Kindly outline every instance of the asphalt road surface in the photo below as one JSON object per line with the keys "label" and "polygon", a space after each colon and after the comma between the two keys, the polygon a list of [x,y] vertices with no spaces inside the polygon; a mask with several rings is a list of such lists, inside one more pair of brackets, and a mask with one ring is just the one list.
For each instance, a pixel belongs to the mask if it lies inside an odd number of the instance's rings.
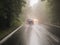
{"label": "asphalt road surface", "polygon": [[0,45],[60,45],[60,28],[59,28],[52,26],[40,24],[39,26],[39,24],[27,25],[28,24],[25,25],[15,33],[7,40],[2,44]]}

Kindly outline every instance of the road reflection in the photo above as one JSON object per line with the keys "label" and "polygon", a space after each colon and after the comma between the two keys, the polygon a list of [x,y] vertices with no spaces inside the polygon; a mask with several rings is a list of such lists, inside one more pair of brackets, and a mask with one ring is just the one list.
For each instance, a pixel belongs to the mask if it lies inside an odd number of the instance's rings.
{"label": "road reflection", "polygon": [[25,26],[24,37],[26,41],[26,45],[54,45],[54,43],[59,43],[59,41],[58,37],[57,37],[50,32],[41,24],[42,25],[36,24],[30,25],[26,24]]}
{"label": "road reflection", "polygon": [[[58,33],[59,32],[60,28],[59,29],[53,26],[47,26],[48,25],[40,24],[40,25],[38,23],[32,24],[32,25],[26,24],[20,29],[15,33],[7,40],[2,45],[60,45],[60,39],[58,34],[60,34],[60,33]],[[50,30],[53,30],[51,33]],[[54,33],[53,32],[54,31]],[[54,34],[54,33],[56,33]],[[46,26],[47,26],[47,27]],[[56,34],[56,35],[55,35]]]}

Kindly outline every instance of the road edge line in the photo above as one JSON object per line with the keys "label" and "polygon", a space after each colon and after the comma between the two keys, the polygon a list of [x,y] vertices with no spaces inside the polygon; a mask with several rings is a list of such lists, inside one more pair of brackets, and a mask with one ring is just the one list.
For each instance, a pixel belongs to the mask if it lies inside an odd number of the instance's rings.
{"label": "road edge line", "polygon": [[24,25],[22,25],[20,26],[12,32],[5,37],[0,41],[0,45],[2,44],[8,39],[17,31]]}
{"label": "road edge line", "polygon": [[59,28],[60,28],[60,26],[52,24],[44,24],[47,25],[53,26]]}

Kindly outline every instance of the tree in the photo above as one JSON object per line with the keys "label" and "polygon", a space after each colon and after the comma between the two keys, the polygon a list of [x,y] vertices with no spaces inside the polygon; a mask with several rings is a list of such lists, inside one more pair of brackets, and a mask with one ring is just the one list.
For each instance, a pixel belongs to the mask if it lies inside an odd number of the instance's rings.
{"label": "tree", "polygon": [[10,27],[12,22],[16,21],[17,18],[19,18],[19,14],[20,15],[22,11],[22,7],[27,3],[23,0],[0,0],[0,28],[5,28]]}
{"label": "tree", "polygon": [[48,9],[49,7],[49,12],[51,16],[52,20],[52,23],[56,25],[60,25],[60,19],[59,21],[60,17],[60,0],[46,0],[49,1],[47,3]]}

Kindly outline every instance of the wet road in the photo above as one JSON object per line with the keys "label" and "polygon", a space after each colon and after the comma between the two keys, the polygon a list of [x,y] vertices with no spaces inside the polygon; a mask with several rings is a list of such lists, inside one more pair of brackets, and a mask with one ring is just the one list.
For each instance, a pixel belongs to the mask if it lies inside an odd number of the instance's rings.
{"label": "wet road", "polygon": [[37,24],[33,24],[35,25],[24,25],[24,27],[23,27],[15,33],[13,34],[15,35],[13,35],[6,41],[1,45],[60,45],[60,35],[59,31],[60,33],[60,28],[59,28],[52,26],[40,24],[41,25]]}

